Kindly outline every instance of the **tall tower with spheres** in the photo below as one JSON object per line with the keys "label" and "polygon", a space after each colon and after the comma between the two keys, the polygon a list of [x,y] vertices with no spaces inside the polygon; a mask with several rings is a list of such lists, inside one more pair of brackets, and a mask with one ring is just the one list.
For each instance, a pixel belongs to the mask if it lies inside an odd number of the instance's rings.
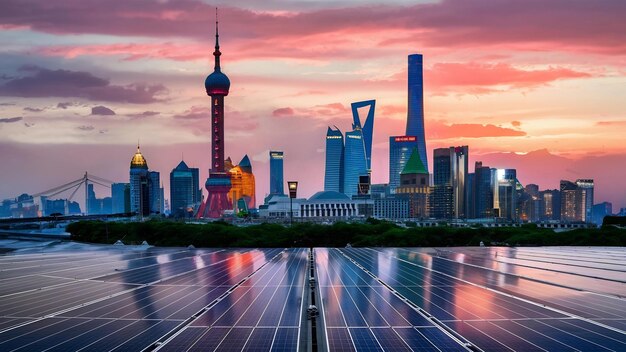
{"label": "tall tower with spheres", "polygon": [[218,218],[222,216],[225,210],[231,210],[232,206],[228,197],[228,193],[231,188],[231,181],[229,173],[225,172],[224,163],[224,97],[228,95],[230,86],[230,80],[225,74],[221,72],[220,59],[221,54],[219,44],[219,38],[217,14],[216,8],[216,35],[215,50],[213,53],[215,62],[214,71],[205,79],[205,86],[207,95],[211,97],[211,124],[212,128],[211,167],[209,171],[209,176],[205,184],[208,194],[206,201],[201,206],[197,215],[198,218]]}

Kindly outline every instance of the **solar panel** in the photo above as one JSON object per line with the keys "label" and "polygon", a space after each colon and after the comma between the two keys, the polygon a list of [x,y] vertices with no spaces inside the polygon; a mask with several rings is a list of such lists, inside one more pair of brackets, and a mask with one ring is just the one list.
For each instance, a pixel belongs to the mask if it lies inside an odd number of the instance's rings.
{"label": "solar panel", "polygon": [[465,351],[467,342],[482,350],[626,350],[626,304],[614,294],[617,287],[624,293],[626,251],[622,248],[414,248],[314,248],[314,291],[309,288],[309,250],[304,248],[282,249],[209,249],[151,248],[140,250],[82,245],[79,250],[72,250],[0,255],[0,351],[58,351],[80,350],[137,351],[156,348],[160,351],[202,351],[206,350],[293,351],[306,347],[310,325],[305,308],[315,299],[319,315],[316,319],[318,344],[340,351]]}

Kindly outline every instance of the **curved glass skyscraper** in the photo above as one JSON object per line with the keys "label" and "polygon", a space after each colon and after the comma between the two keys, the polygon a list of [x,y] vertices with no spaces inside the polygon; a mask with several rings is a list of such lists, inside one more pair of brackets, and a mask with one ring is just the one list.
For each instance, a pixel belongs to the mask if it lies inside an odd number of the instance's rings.
{"label": "curved glass skyscraper", "polygon": [[407,136],[417,136],[417,145],[421,160],[428,171],[428,162],[425,138],[424,126],[423,71],[423,58],[421,54],[413,54],[408,56],[408,106],[406,132]]}
{"label": "curved glass skyscraper", "polygon": [[344,147],[343,134],[338,128],[332,129],[328,127],[326,138],[326,157],[325,168],[324,191],[330,191],[343,192],[343,171]]}
{"label": "curved glass skyscraper", "polygon": [[[351,104],[352,111],[353,117],[353,126],[355,126],[362,130],[362,132],[365,148],[367,167],[367,169],[371,171],[371,153],[373,138],[373,130],[375,111],[375,100],[369,100],[367,101],[355,102]],[[369,107],[367,114],[367,116],[364,121],[361,120],[361,116],[359,114],[359,109],[365,107]]]}
{"label": "curved glass skyscraper", "polygon": [[362,130],[357,127],[352,131],[346,132],[346,136],[344,156],[343,193],[350,197],[358,194],[359,177],[368,175],[367,161],[363,134]]}

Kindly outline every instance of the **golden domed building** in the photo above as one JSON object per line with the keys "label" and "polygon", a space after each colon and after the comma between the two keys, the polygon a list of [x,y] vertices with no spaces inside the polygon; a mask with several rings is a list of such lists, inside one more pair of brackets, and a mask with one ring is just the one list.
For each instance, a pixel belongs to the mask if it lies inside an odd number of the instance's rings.
{"label": "golden domed building", "polygon": [[[226,159],[225,166],[226,171],[230,174],[231,182],[231,188],[228,194],[229,201],[233,204],[233,208],[236,212],[239,211],[251,209],[256,207],[255,194],[255,180],[249,158],[246,154],[237,166],[233,166],[232,162],[230,158]],[[239,201],[243,199],[246,209],[243,208]]]}
{"label": "golden domed building", "polygon": [[162,213],[164,208],[163,203],[163,188],[160,187],[160,173],[153,171],[149,171],[147,162],[142,154],[138,144],[137,150],[131,160],[130,167],[130,211],[142,216],[148,215],[152,213]]}

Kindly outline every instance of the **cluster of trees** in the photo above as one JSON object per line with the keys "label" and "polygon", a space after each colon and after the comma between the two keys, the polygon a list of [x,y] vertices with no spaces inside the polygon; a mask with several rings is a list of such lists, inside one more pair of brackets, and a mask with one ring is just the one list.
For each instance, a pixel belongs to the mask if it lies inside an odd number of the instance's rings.
{"label": "cluster of trees", "polygon": [[323,225],[307,223],[298,223],[290,227],[277,224],[263,224],[241,227],[222,222],[216,222],[205,224],[188,224],[170,221],[122,222],[83,221],[70,224],[67,228],[72,240],[85,242],[106,243],[113,243],[120,239],[127,244],[138,244],[145,240],[151,245],[162,246],[230,247],[343,247],[349,244],[353,246],[413,247],[450,246],[478,246],[482,241],[485,245],[540,246],[570,245],[583,246],[626,246],[626,230],[611,226],[606,226],[596,229],[579,229],[561,232],[536,227],[533,223],[519,227],[497,228],[458,228],[443,226],[422,228],[414,227],[403,228],[389,222],[369,219],[364,224],[339,222],[332,225]]}

